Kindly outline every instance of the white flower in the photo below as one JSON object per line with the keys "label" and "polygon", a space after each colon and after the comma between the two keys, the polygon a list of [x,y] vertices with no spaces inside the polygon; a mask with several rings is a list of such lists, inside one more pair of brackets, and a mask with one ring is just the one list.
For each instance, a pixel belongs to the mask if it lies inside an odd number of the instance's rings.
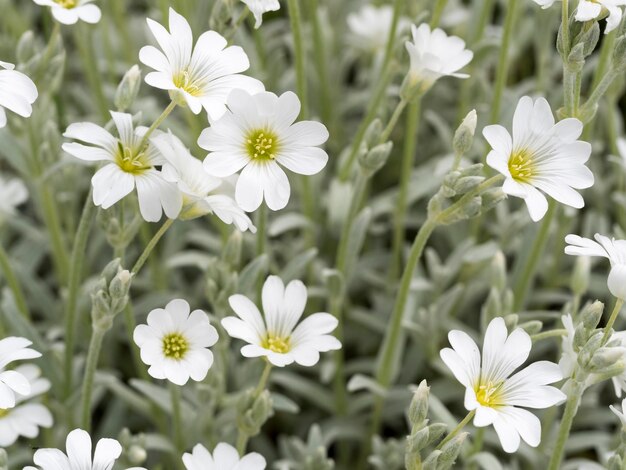
{"label": "white flower", "polygon": [[606,23],[605,34],[611,32],[619,26],[623,13],[621,6],[626,5],[626,0],[581,0],[576,10],[575,17],[576,20],[582,22],[590,21],[596,19],[600,19],[606,15],[607,25]]}
{"label": "white flower", "polygon": [[0,218],[4,215],[13,215],[16,208],[28,199],[28,191],[24,183],[19,178],[6,178],[0,175]]}
{"label": "white flower", "polygon": [[467,410],[475,410],[473,424],[478,427],[483,427],[493,424],[504,451],[510,453],[514,452],[519,448],[520,438],[534,448],[540,443],[541,427],[539,419],[529,411],[519,407],[534,408],[547,408],[563,401],[566,397],[561,391],[548,385],[563,378],[558,365],[547,361],[536,362],[514,373],[528,358],[532,344],[530,336],[520,327],[507,336],[507,330],[503,318],[494,318],[488,326],[485,335],[482,353],[482,361],[478,347],[471,337],[462,331],[454,330],[449,333],[448,338],[453,349],[447,348],[441,350],[440,356],[459,382],[466,387],[464,405]]}
{"label": "white flower", "polygon": [[36,86],[30,78],[21,72],[14,70],[14,65],[10,63],[0,61],[0,128],[5,127],[7,122],[5,108],[10,110],[23,117],[29,117],[32,113],[32,105],[38,97],[38,92]]}
{"label": "white flower", "polygon": [[185,453],[182,458],[184,464],[187,470],[264,470],[266,467],[266,462],[263,456],[257,453],[250,453],[240,458],[238,452],[233,446],[222,442],[217,445],[213,452],[213,456],[203,445],[198,444],[192,449],[192,453]]}
{"label": "white flower", "polygon": [[[386,47],[393,18],[393,8],[389,5],[385,5],[378,7],[370,5],[364,5],[356,12],[350,13],[347,18],[347,23],[352,35],[352,40],[357,48],[373,52],[380,51]],[[397,34],[409,28],[410,23],[405,17],[399,19],[397,27]]]}
{"label": "white flower", "polygon": [[79,159],[93,162],[100,161],[109,162],[97,171],[92,178],[94,205],[107,209],[136,189],[141,215],[146,221],[153,222],[159,221],[164,211],[168,218],[177,218],[182,206],[182,196],[174,183],[165,180],[155,166],[162,165],[165,161],[158,151],[150,142],[143,148],[139,148],[147,129],[143,127],[134,128],[131,115],[126,113],[110,112],[120,137],[116,138],[105,129],[97,125],[85,122],[71,124],[63,135],[67,138],[79,140],[92,145],[85,145],[78,143],[64,143],[62,147],[64,151]]}
{"label": "white flower", "polygon": [[164,309],[159,308],[151,311],[147,318],[147,325],[138,325],[135,329],[133,337],[135,342],[141,349],[141,358],[143,362],[150,366],[148,371],[151,376],[158,379],[166,379],[178,385],[185,385],[190,378],[195,381],[203,381],[213,363],[213,354],[208,348],[216,343],[218,339],[217,331],[210,323],[207,314],[201,310],[195,310],[190,313],[190,305],[183,299],[176,299],[169,302]]}
{"label": "white flower", "polygon": [[591,144],[576,139],[582,134],[583,124],[578,119],[568,118],[556,123],[548,103],[543,97],[534,101],[528,96],[520,98],[514,114],[512,137],[504,127],[499,125],[491,125],[483,128],[483,135],[492,148],[487,157],[487,164],[506,177],[502,190],[506,193],[524,199],[532,220],[537,221],[543,218],[548,208],[547,200],[540,190],[562,203],[575,208],[581,208],[585,205],[583,198],[575,189],[588,188],[594,184],[594,175],[585,165],[591,153]]}
{"label": "white flower", "polygon": [[311,175],[321,172],[328,160],[327,152],[318,147],[328,140],[328,131],[323,124],[311,120],[294,123],[300,111],[300,101],[294,93],[286,92],[279,97],[269,92],[259,93],[253,96],[242,90],[233,90],[228,99],[229,111],[219,120],[203,131],[198,140],[199,145],[210,152],[204,161],[205,169],[209,174],[219,177],[226,177],[242,170],[236,186],[235,198],[240,207],[249,213],[259,207],[264,199],[271,210],[278,210],[286,207],[290,194],[290,185],[281,165],[298,174]]}
{"label": "white flower", "polygon": [[412,24],[412,33],[413,41],[406,41],[406,48],[410,57],[410,68],[408,78],[411,83],[419,85],[422,91],[426,91],[433,85],[435,81],[444,76],[451,76],[459,78],[466,78],[470,75],[457,72],[473,59],[473,52],[465,48],[465,42],[457,36],[447,36],[443,30],[436,28],[431,31],[430,26],[424,23],[417,27]]}
{"label": "white flower", "polygon": [[177,184],[179,190],[183,195],[183,208],[179,217],[184,220],[196,218],[214,212],[225,224],[234,224],[241,231],[249,230],[255,233],[256,229],[250,219],[234,200],[234,187],[230,181],[211,176],[205,170],[201,161],[195,158],[179,139],[171,133],[164,133],[153,138],[152,142],[168,162],[163,165],[162,172],[165,179]]}
{"label": "white flower", "polygon": [[6,366],[12,362],[18,360],[31,359],[41,357],[40,353],[27,347],[33,343],[26,338],[18,337],[8,337],[0,340],[0,409],[4,409],[13,408],[16,403],[16,394],[27,396],[31,393],[31,388],[30,383],[24,375],[15,370],[5,370]]}
{"label": "white flower", "polygon": [[582,256],[598,256],[608,258],[611,265],[611,269],[609,274],[607,283],[610,291],[615,297],[622,299],[626,299],[626,240],[615,240],[599,234],[594,234],[595,241],[572,234],[565,236],[565,242],[569,244],[565,248],[565,253],[569,255]]}
{"label": "white flower", "polygon": [[142,63],[156,70],[145,77],[146,83],[157,88],[170,91],[170,96],[178,102],[187,104],[192,112],[198,115],[203,107],[211,120],[219,119],[224,113],[226,100],[231,90],[238,88],[254,93],[264,90],[263,84],[254,78],[239,74],[249,68],[249,60],[242,48],[237,46],[227,47],[227,40],[213,30],[201,34],[194,48],[192,31],[186,19],[170,8],[169,19],[170,33],[158,22],[148,19],[148,24],[162,51],[152,46],[145,46],[140,51],[139,57]]}
{"label": "white flower", "polygon": [[622,411],[620,412],[614,405],[610,405],[609,407],[614,414],[618,417],[622,425],[622,429],[626,429],[626,398],[622,401],[621,405]]}
{"label": "white flower", "polygon": [[50,382],[46,379],[40,377],[41,373],[40,368],[32,364],[25,364],[16,368],[15,371],[25,377],[28,381],[30,385],[30,392],[24,395],[18,394],[16,397],[16,407],[8,409],[0,409],[0,447],[6,447],[12,445],[21,436],[31,439],[38,436],[40,427],[50,428],[53,423],[53,417],[49,410],[43,405],[39,403],[22,403],[46,392],[50,389]]}
{"label": "white flower", "polygon": [[[43,470],[110,470],[123,451],[118,440],[107,438],[101,439],[97,442],[92,462],[92,442],[89,433],[81,429],[75,429],[69,433],[66,439],[66,449],[67,455],[58,449],[48,448],[38,449],[34,455],[34,464],[38,466]],[[35,467],[28,466],[22,470],[39,470]],[[146,470],[138,467],[133,467],[126,470]]]}
{"label": "white flower", "polygon": [[259,28],[262,23],[262,17],[263,13],[271,11],[278,11],[280,8],[280,4],[278,0],[241,0],[249,9],[253,14],[255,18],[255,28]]}
{"label": "white flower", "polygon": [[554,4],[556,0],[533,0],[536,4],[540,5],[543,9],[546,9],[550,7]]}
{"label": "white flower", "polygon": [[101,9],[92,3],[95,0],[34,0],[35,3],[42,6],[51,7],[52,16],[60,23],[67,25],[71,25],[76,23],[81,20],[87,23],[95,24],[99,22],[101,18]]}
{"label": "white flower", "polygon": [[222,325],[231,337],[241,339],[249,343],[241,348],[241,354],[246,357],[258,357],[265,356],[273,365],[281,367],[295,362],[303,366],[314,366],[319,360],[320,352],[341,349],[341,343],[330,334],[338,325],[337,319],[328,313],[314,313],[297,324],[303,313],[307,299],[307,289],[301,281],[293,280],[285,287],[279,276],[269,276],[265,282],[262,290],[263,318],[255,304],[243,295],[234,295],[229,298],[230,305],[239,318],[233,316],[222,319]]}

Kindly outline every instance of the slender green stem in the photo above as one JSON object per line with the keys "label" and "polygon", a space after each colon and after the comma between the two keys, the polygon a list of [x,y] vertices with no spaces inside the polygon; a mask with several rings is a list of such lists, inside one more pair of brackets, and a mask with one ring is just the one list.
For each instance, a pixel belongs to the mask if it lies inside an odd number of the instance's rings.
{"label": "slender green stem", "polygon": [[615,68],[611,68],[603,77],[599,84],[593,91],[587,102],[583,105],[582,109],[581,114],[585,114],[590,113],[607,91],[610,86],[613,82],[620,74],[620,70]]}
{"label": "slender green stem", "polygon": [[442,449],[445,445],[457,435],[471,420],[474,416],[476,410],[471,410],[465,417],[439,444],[436,448],[438,450]]}
{"label": "slender green stem", "polygon": [[430,27],[433,28],[438,25],[448,0],[437,0],[431,17],[430,23]]}
{"label": "slender green stem", "polygon": [[421,112],[421,98],[418,98],[409,105],[406,117],[406,127],[402,163],[400,171],[400,184],[397,202],[395,207],[392,248],[392,255],[389,273],[390,279],[396,279],[401,265],[402,257],[402,249],[404,244],[405,234],[406,214],[408,202],[409,185],[415,158],[418,130]]}
{"label": "slender green stem", "polygon": [[69,263],[66,243],[64,239],[62,226],[57,207],[55,203],[55,197],[47,185],[45,181],[40,181],[38,191],[38,198],[41,204],[42,216],[50,235],[52,257],[61,283],[67,282],[68,276],[68,269]]}
{"label": "slender green stem", "polygon": [[595,89],[599,84],[606,73],[611,62],[611,56],[614,49],[615,42],[617,35],[617,31],[614,30],[607,34],[604,38],[602,42],[601,50],[599,59],[595,68],[591,89]]}
{"label": "slender green stem", "polygon": [[552,452],[548,470],[557,470],[560,468],[563,457],[565,445],[570,433],[571,427],[584,391],[584,385],[578,382],[572,382],[569,392],[563,417],[560,424],[556,443]]}
{"label": "slender green stem", "polygon": [[246,5],[242,11],[235,21],[232,25],[230,31],[225,37],[229,43],[238,30],[241,25],[249,15],[250,11]]}
{"label": "slender green stem", "polygon": [[306,54],[303,40],[302,27],[302,19],[299,2],[298,0],[287,0],[290,21],[294,44],[294,48],[296,75],[296,85],[297,93],[300,99],[301,106],[300,117],[308,117],[307,77],[306,74]]}
{"label": "slender green stem", "polygon": [[539,262],[542,258],[548,238],[550,228],[555,212],[555,203],[551,200],[549,203],[548,210],[544,217],[536,237],[529,255],[524,257],[524,264],[520,275],[516,280],[514,288],[514,311],[519,311],[524,305],[528,290],[534,280]]}
{"label": "slender green stem", "polygon": [[[257,399],[266,388],[272,368],[272,364],[266,359],[264,369],[258,383],[253,392],[252,399],[253,401]],[[236,446],[239,453],[241,455],[245,454],[246,447],[250,436],[245,432],[241,429],[239,429]]]}
{"label": "slender green stem", "polygon": [[181,403],[182,399],[181,392],[181,387],[170,382],[170,392],[172,408],[172,422],[174,443],[179,456],[183,453],[185,448],[183,432],[183,424],[181,408]]}
{"label": "slender green stem", "polygon": [[28,319],[30,318],[30,314],[21,285],[11,265],[9,257],[1,242],[0,244],[0,268],[6,280],[6,282],[13,295],[17,309],[24,318]]}
{"label": "slender green stem", "polygon": [[167,219],[151,239],[131,270],[131,273],[133,276],[137,274],[143,266],[151,253],[161,238],[165,233],[172,225],[176,219]]}
{"label": "slender green stem", "polygon": [[144,380],[151,380],[143,362],[140,355],[140,349],[134,346],[133,336],[136,325],[133,308],[132,307],[131,302],[128,302],[123,310],[125,326],[130,348],[132,352],[133,363],[136,371],[140,378]]}
{"label": "slender green stem", "polygon": [[621,309],[625,300],[617,298],[612,312],[606,325],[603,331],[604,331],[602,340],[602,344],[605,344],[608,340],[611,333],[611,330],[615,322],[619,315]]}
{"label": "slender green stem", "polygon": [[173,101],[171,101],[161,114],[152,124],[148,129],[144,135],[142,139],[138,148],[143,149],[146,145],[150,136],[163,122],[174,109],[176,107],[176,103]]}
{"label": "slender green stem", "polygon": [[256,252],[257,256],[264,254],[266,250],[267,238],[267,226],[268,210],[266,205],[262,203],[258,210],[257,214],[256,225],[257,230],[256,235]]}
{"label": "slender green stem", "polygon": [[83,380],[81,408],[82,412],[81,417],[81,425],[84,430],[90,433],[91,425],[91,400],[93,389],[93,384],[101,348],[104,337],[107,331],[99,328],[93,328],[92,335],[90,342],[85,369]]}
{"label": "slender green stem", "polygon": [[[405,108],[408,103],[404,100],[400,100],[396,106],[388,123],[384,130],[382,132],[379,140],[382,144],[388,140],[391,133],[396,126],[397,122]],[[419,98],[415,99],[419,101]],[[413,128],[409,128],[409,132],[410,130]]]}
{"label": "slender green stem", "polygon": [[78,297],[82,275],[83,262],[85,257],[85,252],[90,230],[95,213],[95,206],[92,200],[92,190],[90,189],[85,201],[73,245],[71,257],[68,286],[68,292],[65,315],[65,354],[64,358],[65,386],[65,393],[67,397],[73,390],[73,362],[77,315]]}
{"label": "slender green stem", "polygon": [[321,96],[320,105],[320,111],[322,120],[331,130],[331,137],[333,134],[335,120],[332,112],[333,104],[331,96],[331,89],[329,85],[328,64],[325,40],[322,28],[319,11],[319,0],[310,0],[307,4],[309,7],[309,15],[312,21],[313,43],[313,48],[319,83],[319,88]]}
{"label": "slender green stem", "polygon": [[87,27],[83,24],[79,24],[74,28],[75,36],[75,42],[83,63],[83,69],[89,83],[98,106],[101,118],[105,122],[110,119],[108,103],[104,91],[100,72],[96,59],[101,56],[95,53],[91,36],[93,29]]}
{"label": "slender green stem", "polygon": [[55,20],[53,21],[54,25],[48,43],[43,56],[39,64],[38,69],[36,73],[36,77],[35,81],[39,82],[46,71],[57,43],[61,36],[61,24]]}
{"label": "slender green stem", "polygon": [[567,330],[563,329],[554,329],[556,330],[545,331],[531,336],[532,343],[546,339],[557,337],[561,337],[567,335]]}
{"label": "slender green stem", "polygon": [[561,28],[562,46],[564,57],[565,58],[569,57],[570,49],[569,24],[569,0],[562,0],[561,23]]}

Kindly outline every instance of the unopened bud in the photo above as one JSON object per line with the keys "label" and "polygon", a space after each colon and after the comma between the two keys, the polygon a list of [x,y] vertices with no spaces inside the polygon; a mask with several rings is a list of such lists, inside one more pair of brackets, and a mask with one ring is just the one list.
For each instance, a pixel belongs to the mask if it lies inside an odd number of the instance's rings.
{"label": "unopened bud", "polygon": [[426,459],[423,463],[423,467],[422,465],[423,470],[437,470],[438,466],[438,460],[442,452],[441,450],[434,450]]}
{"label": "unopened bud", "polygon": [[141,83],[141,72],[138,65],[133,65],[124,75],[116,90],[114,101],[115,105],[119,111],[125,111],[131,107],[137,96]]}
{"label": "unopened bud", "polygon": [[518,327],[524,329],[529,335],[533,335],[538,333],[542,331],[543,325],[542,321],[537,320],[532,320],[518,325]]}
{"label": "unopened bud", "polygon": [[133,464],[140,464],[144,463],[147,457],[147,453],[144,448],[137,445],[132,445],[128,451],[128,457],[129,461]]}
{"label": "unopened bud", "polygon": [[108,286],[112,280],[118,273],[121,269],[120,259],[116,258],[108,263],[103,270],[101,274],[101,278],[105,280],[106,285]]}
{"label": "unopened bud", "polygon": [[454,136],[453,143],[453,149],[457,155],[462,155],[469,151],[472,145],[477,122],[477,114],[475,110],[471,110],[467,115],[457,129]]}
{"label": "unopened bud", "polygon": [[437,469],[444,470],[451,468],[454,464],[459,454],[466,439],[469,434],[465,432],[456,436],[442,448],[442,452],[439,457],[438,462]]}
{"label": "unopened bud", "polygon": [[597,300],[590,304],[584,307],[580,314],[580,317],[583,325],[587,330],[591,331],[595,329],[599,323],[603,313],[604,308],[604,304]]}
{"label": "unopened bud", "polygon": [[492,260],[491,265],[491,285],[495,287],[499,292],[503,291],[506,287],[507,280],[506,263],[506,259],[502,251],[498,250],[495,254]]}
{"label": "unopened bud", "polygon": [[131,273],[127,270],[122,270],[114,277],[109,286],[109,293],[112,299],[121,299],[127,296],[129,291],[132,279]]}
{"label": "unopened bud", "polygon": [[381,134],[383,130],[383,126],[382,122],[380,118],[376,118],[370,123],[365,132],[363,140],[367,146],[367,148],[371,148],[375,146],[379,143]]}
{"label": "unopened bud", "polygon": [[33,31],[29,30],[24,32],[20,38],[17,45],[16,56],[19,63],[25,63],[29,61],[35,54],[35,36]]}
{"label": "unopened bud", "polygon": [[457,195],[461,195],[466,193],[473,189],[477,186],[484,181],[484,177],[480,176],[467,176],[459,178],[456,182],[453,187]]}
{"label": "unopened bud", "polygon": [[586,292],[589,286],[590,272],[590,257],[586,256],[581,256],[576,258],[574,269],[572,274],[570,286],[573,293],[580,296]]}
{"label": "unopened bud", "polygon": [[228,239],[228,240],[222,254],[222,259],[232,267],[236,267],[239,265],[241,258],[241,251],[242,247],[243,235],[239,230],[234,230]]}
{"label": "unopened bud", "polygon": [[414,394],[409,409],[409,418],[410,422],[413,426],[417,426],[421,425],[427,416],[429,405],[429,388],[426,380],[423,380],[418,387]]}
{"label": "unopened bud", "polygon": [[610,348],[601,348],[595,352],[590,362],[589,369],[590,372],[599,373],[607,368],[612,366],[622,359],[623,359],[626,352],[626,349],[619,347],[614,347]]}
{"label": "unopened bud", "polygon": [[392,149],[393,145],[391,141],[377,145],[359,157],[359,162],[363,169],[371,174],[375,173],[386,163]]}
{"label": "unopened bud", "polygon": [[238,410],[237,425],[240,430],[249,436],[253,436],[259,433],[261,428],[273,412],[272,401],[269,391],[265,390],[256,398],[253,391],[246,392],[237,405]]}
{"label": "unopened bud", "polygon": [[496,206],[501,202],[507,198],[507,195],[503,192],[502,188],[490,188],[483,192],[481,196],[482,200],[482,212],[486,212],[492,209]]}

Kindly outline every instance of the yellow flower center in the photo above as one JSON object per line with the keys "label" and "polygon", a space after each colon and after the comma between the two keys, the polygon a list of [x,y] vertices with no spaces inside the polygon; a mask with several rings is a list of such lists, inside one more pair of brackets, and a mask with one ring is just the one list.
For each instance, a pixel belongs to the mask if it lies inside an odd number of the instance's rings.
{"label": "yellow flower center", "polygon": [[4,418],[5,417],[9,414],[10,410],[11,409],[4,409],[0,408],[0,419]]}
{"label": "yellow flower center", "polygon": [[162,341],[163,347],[163,353],[167,358],[179,360],[183,359],[185,355],[189,348],[188,343],[186,339],[182,334],[178,333],[172,333],[164,336]]}
{"label": "yellow flower center", "polygon": [[77,0],[55,0],[60,6],[67,9],[71,9],[76,7],[77,5]]}
{"label": "yellow flower center", "polygon": [[255,130],[249,133],[247,137],[245,147],[248,154],[252,159],[263,160],[275,160],[279,145],[276,134],[267,130],[261,129],[259,130]]}
{"label": "yellow flower center", "polygon": [[174,85],[178,88],[182,89],[188,93],[193,96],[201,96],[201,88],[195,83],[190,74],[186,69],[177,73],[173,78]]}
{"label": "yellow flower center", "polygon": [[146,153],[142,151],[138,152],[134,149],[125,146],[120,142],[118,140],[118,150],[116,156],[116,164],[125,172],[137,175],[151,168],[151,166],[148,162]]}
{"label": "yellow flower center", "polygon": [[527,183],[536,175],[536,166],[532,154],[527,150],[523,149],[521,150],[515,150],[511,155],[509,159],[508,166],[509,171],[513,179],[518,182]]}
{"label": "yellow flower center", "polygon": [[494,383],[490,381],[486,384],[479,384],[475,389],[476,398],[479,403],[483,406],[490,407],[494,407],[502,405],[501,399],[502,397],[500,388],[503,383],[504,382]]}
{"label": "yellow flower center", "polygon": [[285,353],[291,350],[290,338],[288,337],[284,338],[276,336],[268,335],[262,343],[262,347],[270,350],[277,353]]}

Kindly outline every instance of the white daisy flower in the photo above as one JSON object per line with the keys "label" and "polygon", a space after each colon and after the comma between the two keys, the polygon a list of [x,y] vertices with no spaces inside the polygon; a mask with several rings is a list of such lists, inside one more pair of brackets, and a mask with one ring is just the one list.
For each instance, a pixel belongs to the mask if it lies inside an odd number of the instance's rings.
{"label": "white daisy flower", "polygon": [[263,318],[253,302],[243,295],[234,295],[229,298],[230,305],[239,318],[231,317],[224,318],[221,323],[231,337],[241,339],[249,343],[241,348],[241,354],[246,357],[258,357],[265,356],[273,365],[281,367],[295,362],[303,366],[314,366],[319,360],[320,352],[341,349],[341,343],[331,333],[338,325],[337,319],[328,313],[314,313],[298,324],[303,313],[307,299],[307,289],[301,281],[293,280],[285,287],[279,276],[269,276],[265,282],[262,290]]}
{"label": "white daisy flower", "polygon": [[613,413],[617,416],[621,423],[623,428],[626,429],[626,397],[623,401],[622,399],[621,407],[621,411],[618,410],[614,405],[610,405],[609,407]]}
{"label": "white daisy flower", "polygon": [[16,394],[27,396],[31,393],[31,385],[27,378],[22,374],[15,370],[5,370],[6,366],[14,361],[28,359],[32,359],[40,357],[40,353],[28,347],[33,343],[26,338],[18,337],[8,337],[0,340],[0,409],[4,409],[13,408],[16,404]]}
{"label": "white daisy flower", "polygon": [[32,364],[24,364],[16,368],[15,371],[25,377],[28,381],[30,385],[30,393],[24,395],[16,394],[16,407],[8,409],[0,409],[0,447],[7,447],[15,443],[20,436],[32,439],[38,436],[40,427],[50,428],[53,423],[53,417],[49,410],[43,405],[39,403],[23,403],[46,392],[50,389],[51,383],[46,379],[41,377],[41,372],[40,368]]}
{"label": "white daisy flower", "polygon": [[198,444],[192,449],[192,453],[185,453],[182,458],[184,465],[187,470],[264,470],[266,467],[266,461],[264,457],[255,452],[247,454],[240,458],[238,452],[233,446],[222,442],[217,445],[213,452],[213,456],[203,445]]}
{"label": "white daisy flower", "polygon": [[14,65],[10,63],[0,61],[0,129],[6,126],[7,120],[5,108],[23,117],[29,117],[32,113],[32,105],[38,97],[38,91],[33,81],[26,75],[18,71],[14,70]]}
{"label": "white daisy flower", "polygon": [[611,268],[607,282],[610,292],[616,297],[622,299],[626,299],[626,240],[615,240],[599,234],[594,235],[595,241],[572,234],[565,236],[565,242],[569,244],[565,248],[565,253],[569,255],[580,256],[598,256],[608,258],[611,264]]}
{"label": "white daisy flower", "polygon": [[205,169],[209,174],[224,178],[242,170],[236,186],[235,198],[240,207],[247,212],[257,210],[264,198],[270,210],[278,210],[286,207],[290,194],[290,185],[281,165],[298,174],[311,175],[321,172],[328,160],[327,152],[318,147],[328,140],[328,132],[325,126],[319,122],[309,121],[294,122],[300,112],[300,101],[294,93],[286,92],[279,97],[269,92],[259,93],[253,96],[242,90],[234,90],[228,97],[229,111],[219,120],[203,131],[198,140],[199,145],[210,152],[204,161]]}
{"label": "white daisy flower", "polygon": [[512,137],[504,127],[499,125],[491,125],[483,128],[483,135],[492,148],[487,157],[487,164],[506,177],[502,190],[506,193],[524,199],[532,220],[537,221],[543,218],[548,208],[547,200],[539,189],[563,204],[576,208],[584,207],[584,198],[574,189],[583,189],[592,186],[594,182],[594,175],[585,165],[591,153],[591,147],[589,143],[577,140],[583,129],[583,123],[575,118],[568,118],[556,123],[548,103],[543,97],[534,101],[527,96],[520,99],[514,114]]}
{"label": "white daisy flower", "polygon": [[[393,18],[393,8],[389,5],[385,5],[378,7],[371,5],[364,5],[356,12],[350,13],[347,18],[347,23],[352,35],[351,39],[356,47],[368,51],[374,52],[382,50],[386,47]],[[397,31],[398,35],[403,31],[409,28],[411,22],[403,17],[398,20]]]}
{"label": "white daisy flower", "polygon": [[581,0],[576,10],[575,19],[580,22],[584,22],[605,17],[607,21],[605,31],[605,35],[618,27],[622,18],[623,12],[621,7],[626,5],[626,0]]}
{"label": "white daisy flower", "polygon": [[[100,439],[97,443],[92,461],[92,441],[89,433],[81,429],[75,429],[69,433],[66,439],[66,449],[67,455],[58,449],[48,448],[38,449],[33,456],[34,464],[44,470],[110,470],[122,453],[122,448],[118,440],[107,438]],[[39,470],[37,467],[27,466],[22,470]],[[133,467],[126,470],[146,470],[139,467]]]}
{"label": "white daisy flower", "polygon": [[0,174],[0,220],[3,215],[12,215],[16,213],[16,208],[28,199],[28,191],[23,181],[17,178],[6,178]]}
{"label": "white daisy flower", "polygon": [[79,159],[92,162],[109,162],[97,171],[92,178],[93,192],[93,201],[95,205],[107,209],[132,192],[136,187],[141,215],[147,222],[156,222],[160,220],[163,212],[172,219],[177,217],[182,207],[182,196],[174,183],[165,180],[155,167],[166,162],[156,148],[149,142],[144,148],[139,148],[148,129],[142,126],[134,128],[131,115],[126,113],[110,112],[118,132],[119,138],[114,137],[105,129],[95,124],[85,122],[71,124],[64,133],[64,137],[82,141],[91,145],[84,145],[80,143],[64,143],[62,147],[65,152]]}
{"label": "white daisy flower", "polygon": [[477,428],[493,425],[504,451],[510,453],[517,451],[521,439],[534,448],[540,443],[541,427],[539,419],[529,411],[520,407],[541,409],[553,406],[565,400],[566,396],[556,388],[547,385],[564,378],[558,365],[547,361],[536,362],[515,373],[518,368],[528,359],[532,343],[530,336],[523,329],[518,328],[508,335],[504,320],[500,317],[492,320],[486,329],[482,353],[482,359],[477,345],[466,333],[456,330],[451,331],[448,336],[452,348],[441,349],[440,356],[459,382],[466,387],[464,405],[467,410],[475,411],[473,423]]}
{"label": "white daisy flower", "polygon": [[185,385],[190,378],[195,381],[203,381],[213,363],[213,354],[208,348],[214,345],[218,339],[217,330],[210,324],[208,315],[201,310],[195,310],[190,313],[190,305],[183,299],[176,299],[169,302],[164,309],[159,308],[151,311],[148,316],[146,325],[138,325],[135,329],[133,337],[135,342],[141,349],[141,360],[150,367],[148,371],[151,376],[158,379],[166,379],[178,385]]}
{"label": "white daisy flower", "polygon": [[81,20],[87,23],[95,24],[99,22],[101,18],[101,12],[100,8],[93,4],[93,0],[34,0],[35,4],[51,8],[51,13],[55,20],[62,24],[71,25],[76,23]]}
{"label": "white daisy flower", "polygon": [[469,75],[457,72],[473,59],[473,52],[465,48],[465,42],[457,36],[448,36],[443,30],[436,28],[431,31],[430,26],[425,23],[417,27],[412,24],[412,41],[406,41],[406,48],[410,57],[410,69],[407,79],[415,86],[419,86],[422,92],[427,91],[440,77],[451,76],[458,78],[468,78]]}
{"label": "white daisy flower", "polygon": [[271,11],[278,11],[280,8],[280,4],[278,0],[241,0],[249,9],[253,14],[255,18],[255,28],[257,29],[261,26],[262,22],[262,14]]}
{"label": "white daisy flower", "polygon": [[145,46],[140,51],[139,57],[142,63],[156,70],[147,74],[144,80],[151,86],[169,91],[172,99],[179,103],[186,103],[194,114],[199,114],[203,107],[211,120],[219,119],[224,113],[226,100],[231,90],[238,88],[254,93],[265,90],[263,84],[254,78],[239,74],[249,68],[249,60],[242,48],[237,46],[227,46],[227,40],[215,31],[204,32],[199,38],[194,48],[192,31],[186,19],[170,8],[169,15],[169,32],[160,24],[150,19],[146,20],[161,50],[151,46]]}
{"label": "white daisy flower", "polygon": [[187,220],[213,213],[227,224],[233,224],[241,231],[249,230],[255,233],[256,229],[250,219],[234,200],[234,187],[229,181],[209,175],[205,170],[201,161],[195,158],[179,139],[171,133],[164,133],[153,138],[152,142],[167,161],[163,166],[162,173],[166,180],[176,183],[183,196],[183,208],[179,216],[180,219]]}

